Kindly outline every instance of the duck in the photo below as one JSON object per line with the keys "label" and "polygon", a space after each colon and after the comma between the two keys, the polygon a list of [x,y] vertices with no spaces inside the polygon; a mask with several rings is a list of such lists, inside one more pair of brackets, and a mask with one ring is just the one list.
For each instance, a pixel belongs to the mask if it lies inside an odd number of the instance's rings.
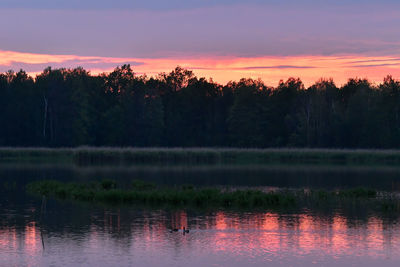
{"label": "duck", "polygon": [[189,233],[189,229],[186,229],[184,226],[183,228],[183,234]]}
{"label": "duck", "polygon": [[174,228],[170,230],[170,233],[174,232],[178,232],[178,229],[176,228]]}

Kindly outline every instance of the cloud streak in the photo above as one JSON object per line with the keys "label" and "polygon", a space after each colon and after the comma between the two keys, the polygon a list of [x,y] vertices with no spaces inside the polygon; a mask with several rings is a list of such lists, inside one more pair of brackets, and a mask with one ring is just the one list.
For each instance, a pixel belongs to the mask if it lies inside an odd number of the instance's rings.
{"label": "cloud streak", "polygon": [[[388,74],[400,79],[400,71],[398,58],[381,56],[377,57],[368,57],[356,55],[346,56],[317,56],[313,55],[301,56],[275,57],[220,57],[210,56],[178,58],[151,58],[89,57],[74,55],[58,55],[25,53],[0,50],[0,73],[12,69],[16,71],[22,68],[33,76],[49,66],[56,68],[73,68],[81,66],[95,74],[112,71],[115,67],[125,64],[131,64],[135,73],[153,76],[163,72],[169,72],[178,65],[195,71],[197,76],[211,78],[220,83],[225,83],[231,80],[238,80],[242,78],[260,78],[270,85],[275,85],[279,80],[291,77],[300,77],[306,85],[310,85],[320,78],[332,78],[339,84],[345,83],[348,78],[361,77],[367,78],[374,82],[379,82]],[[371,62],[380,62],[380,64],[367,64]],[[354,63],[356,62],[365,62],[366,64]]]}
{"label": "cloud streak", "polygon": [[234,68],[224,67],[215,68],[207,67],[189,66],[186,68],[197,70],[256,70],[275,69],[307,69],[316,68],[313,66],[305,66],[287,65],[278,65],[274,66],[247,66]]}
{"label": "cloud streak", "polygon": [[360,65],[353,65],[353,67],[360,68],[368,68],[379,67],[396,66],[400,66],[400,63],[387,63],[385,64],[376,64]]}
{"label": "cloud streak", "polygon": [[99,57],[89,57],[73,55],[54,55],[46,54],[24,53],[12,51],[0,51],[0,71],[4,72],[10,70],[16,70],[23,69],[31,73],[40,72],[45,68],[50,66],[54,68],[72,68],[80,66],[86,69],[101,69],[108,70],[114,68],[118,65],[129,64],[133,66],[139,66],[145,63],[129,58],[121,58]]}
{"label": "cloud streak", "polygon": [[304,66],[286,65],[277,65],[275,66],[250,66],[241,68],[241,69],[252,70],[273,69],[307,69],[316,68],[313,66]]}

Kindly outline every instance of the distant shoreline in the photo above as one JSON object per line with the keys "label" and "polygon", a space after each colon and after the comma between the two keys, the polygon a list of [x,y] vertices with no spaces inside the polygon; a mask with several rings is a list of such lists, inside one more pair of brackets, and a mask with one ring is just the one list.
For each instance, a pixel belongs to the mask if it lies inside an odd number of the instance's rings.
{"label": "distant shoreline", "polygon": [[337,164],[350,165],[354,164],[363,165],[395,165],[400,164],[400,150],[337,149],[305,149],[283,148],[258,149],[226,148],[130,148],[94,147],[60,148],[14,148],[6,147],[0,149],[0,162],[60,162],[62,163],[67,162],[81,165],[114,164],[246,164]]}

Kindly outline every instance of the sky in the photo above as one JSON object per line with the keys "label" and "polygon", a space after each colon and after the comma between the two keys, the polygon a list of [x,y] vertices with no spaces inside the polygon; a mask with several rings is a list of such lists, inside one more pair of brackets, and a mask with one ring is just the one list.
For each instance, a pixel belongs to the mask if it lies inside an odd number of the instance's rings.
{"label": "sky", "polygon": [[34,75],[48,66],[56,68],[81,66],[95,74],[110,71],[118,65],[131,64],[135,73],[153,76],[160,72],[168,72],[178,65],[193,70],[195,74],[222,83],[243,78],[260,78],[270,85],[276,85],[280,80],[299,76],[308,86],[320,78],[333,78],[339,85],[354,77],[367,78],[379,84],[388,73],[400,79],[400,1],[396,0],[242,0],[149,0],[145,1],[133,0],[0,0],[0,50],[0,73],[12,69],[17,71],[21,68]]}

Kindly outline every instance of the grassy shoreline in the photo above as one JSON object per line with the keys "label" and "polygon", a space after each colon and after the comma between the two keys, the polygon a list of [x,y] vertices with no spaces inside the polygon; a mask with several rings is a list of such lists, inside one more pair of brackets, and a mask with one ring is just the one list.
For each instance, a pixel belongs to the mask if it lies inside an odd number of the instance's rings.
{"label": "grassy shoreline", "polygon": [[72,163],[80,165],[113,164],[281,164],[343,164],[374,165],[395,165],[400,164],[400,150],[361,150],[339,149],[291,149],[287,148],[277,149],[247,149],[225,148],[135,148],[80,147],[76,148],[0,148],[0,162],[24,162],[28,161],[39,162],[63,162]]}

